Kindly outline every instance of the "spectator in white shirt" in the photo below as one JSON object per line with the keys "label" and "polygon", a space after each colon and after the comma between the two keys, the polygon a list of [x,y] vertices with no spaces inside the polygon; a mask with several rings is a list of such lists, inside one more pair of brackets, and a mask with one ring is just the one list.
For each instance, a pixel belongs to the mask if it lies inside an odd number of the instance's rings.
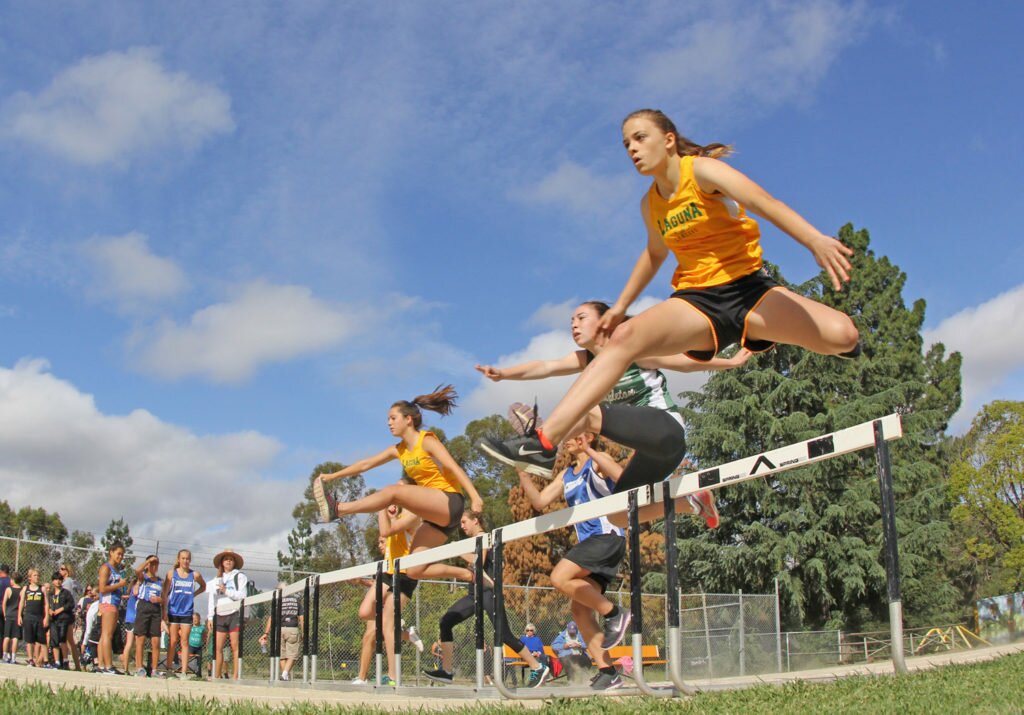
{"label": "spectator in white shirt", "polygon": [[215,660],[214,679],[220,678],[223,671],[223,651],[225,640],[229,639],[231,645],[233,665],[232,671],[234,679],[239,679],[239,633],[241,622],[239,603],[246,595],[248,579],[240,570],[244,563],[243,557],[229,548],[214,556],[213,563],[218,570],[218,575],[212,582],[209,592],[208,611],[208,625],[215,634]]}

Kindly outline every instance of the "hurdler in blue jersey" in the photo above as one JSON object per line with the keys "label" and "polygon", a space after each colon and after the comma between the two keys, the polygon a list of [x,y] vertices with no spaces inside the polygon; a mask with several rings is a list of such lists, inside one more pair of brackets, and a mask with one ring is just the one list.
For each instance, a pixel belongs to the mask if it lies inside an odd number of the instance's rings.
{"label": "hurdler in blue jersey", "polygon": [[[572,600],[571,611],[590,654],[604,677],[595,679],[595,690],[621,687],[622,683],[605,651],[622,641],[631,619],[630,609],[617,606],[603,595],[611,582],[617,577],[625,552],[625,540],[622,529],[616,527],[605,515],[575,524],[578,542],[556,565],[551,574],[553,586]],[[520,485],[534,509],[540,511],[559,498],[564,498],[569,507],[576,507],[612,494],[624,470],[610,455],[593,447],[593,433],[586,433],[565,441],[564,448],[572,462],[540,491],[525,470],[519,470]],[[603,628],[599,628],[595,619],[595,611],[604,618]]]}

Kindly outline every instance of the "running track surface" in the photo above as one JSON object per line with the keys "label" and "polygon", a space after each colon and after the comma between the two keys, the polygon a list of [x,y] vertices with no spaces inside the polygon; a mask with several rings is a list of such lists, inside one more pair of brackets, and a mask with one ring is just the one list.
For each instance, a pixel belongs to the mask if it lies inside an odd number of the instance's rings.
{"label": "running track surface", "polygon": [[[256,681],[238,683],[167,679],[155,679],[48,670],[0,664],[0,679],[28,683],[33,682],[46,683],[53,687],[81,687],[95,691],[133,696],[206,698],[264,704],[272,707],[301,702],[326,705],[371,705],[388,710],[441,710],[471,705],[478,702],[495,703],[496,698],[445,697],[445,687],[436,687],[437,697],[401,695],[370,691],[358,692],[306,687],[299,683],[270,685]],[[789,673],[690,681],[695,686],[708,691],[744,688],[762,684],[779,684],[797,679],[819,682],[860,674],[893,674],[892,663],[885,661],[866,665],[842,666]],[[1014,653],[1024,653],[1024,642],[1010,645],[905,658],[910,671],[929,669],[953,663],[969,663],[983,661]],[[540,708],[544,700],[520,701],[527,708]]]}

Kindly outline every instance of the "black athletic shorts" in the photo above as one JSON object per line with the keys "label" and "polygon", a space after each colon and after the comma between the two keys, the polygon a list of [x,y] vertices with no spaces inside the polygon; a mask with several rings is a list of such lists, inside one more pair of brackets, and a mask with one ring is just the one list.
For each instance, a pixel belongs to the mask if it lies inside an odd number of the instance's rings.
{"label": "black athletic shorts", "polygon": [[47,633],[44,627],[41,619],[27,617],[23,617],[22,628],[22,640],[27,644],[40,644],[45,646],[47,643]]}
{"label": "black athletic shorts", "polygon": [[564,558],[589,571],[589,577],[597,583],[603,594],[609,585],[617,576],[625,554],[626,542],[624,537],[614,534],[601,534],[591,537],[579,543],[568,552]]}
{"label": "black athletic shorts", "polygon": [[52,618],[49,626],[50,648],[57,648],[66,641],[68,631],[74,621],[61,618]]}
{"label": "black athletic shorts", "polygon": [[140,637],[159,638],[161,633],[161,623],[162,617],[161,607],[157,604],[146,602],[139,602],[137,606],[136,617],[133,630],[134,635]]}
{"label": "black athletic shorts", "polygon": [[171,625],[187,625],[191,627],[193,623],[193,615],[168,615],[168,623]]}
{"label": "black athletic shorts", "polygon": [[460,521],[465,509],[465,498],[461,493],[453,492],[444,492],[448,499],[449,521],[448,526],[443,526],[426,520],[423,522],[443,532],[449,539],[456,535],[460,527]]}
{"label": "black athletic shorts", "polygon": [[4,623],[3,637],[9,639],[21,639],[22,635],[22,630],[17,621],[17,617],[16,612],[7,616]]}
{"label": "black athletic shorts", "polygon": [[[411,598],[418,585],[418,581],[410,578],[406,574],[402,574],[400,589],[401,594],[409,598]],[[389,589],[393,591],[393,581],[392,574],[384,573],[382,576],[382,582]]]}
{"label": "black athletic shorts", "polygon": [[763,268],[748,275],[725,284],[703,288],[688,288],[677,291],[670,297],[685,300],[707,319],[711,328],[714,346],[712,351],[689,351],[684,354],[697,361],[710,361],[720,350],[733,343],[737,343],[753,352],[763,352],[773,347],[775,343],[768,341],[750,340],[746,339],[746,320],[750,311],[754,310],[769,291],[781,287]]}

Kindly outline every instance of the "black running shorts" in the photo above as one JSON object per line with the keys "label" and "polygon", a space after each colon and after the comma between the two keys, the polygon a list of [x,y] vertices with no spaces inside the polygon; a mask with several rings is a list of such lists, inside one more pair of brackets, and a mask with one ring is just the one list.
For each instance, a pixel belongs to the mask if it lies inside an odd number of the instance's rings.
{"label": "black running shorts", "polygon": [[746,335],[746,320],[749,312],[755,309],[768,292],[781,287],[763,268],[748,275],[725,284],[703,288],[689,288],[676,291],[671,297],[686,301],[707,319],[712,332],[714,347],[712,351],[687,351],[686,356],[702,362],[712,359],[720,350],[733,343],[737,343],[753,352],[763,352],[773,347],[774,343],[769,341],[747,340]]}
{"label": "black running shorts", "polygon": [[589,577],[597,583],[603,593],[617,576],[625,554],[626,542],[624,537],[614,534],[600,534],[586,539],[575,546],[563,557],[590,572]]}

